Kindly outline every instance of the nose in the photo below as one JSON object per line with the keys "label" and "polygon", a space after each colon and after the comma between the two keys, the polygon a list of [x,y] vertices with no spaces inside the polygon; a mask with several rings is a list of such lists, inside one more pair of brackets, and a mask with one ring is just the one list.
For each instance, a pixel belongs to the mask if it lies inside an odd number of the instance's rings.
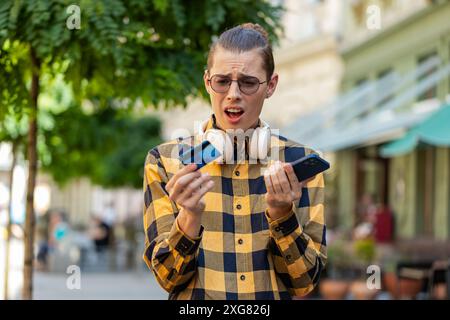
{"label": "nose", "polygon": [[241,97],[241,93],[237,81],[232,81],[229,89],[227,95],[227,99],[232,100],[240,99]]}

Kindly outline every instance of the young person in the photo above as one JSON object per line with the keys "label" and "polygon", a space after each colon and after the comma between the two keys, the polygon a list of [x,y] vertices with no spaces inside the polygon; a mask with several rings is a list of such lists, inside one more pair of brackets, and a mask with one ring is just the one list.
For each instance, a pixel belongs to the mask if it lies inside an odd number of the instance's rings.
{"label": "young person", "polygon": [[[289,162],[314,152],[310,149],[271,132],[267,124],[259,118],[265,100],[273,96],[279,77],[274,71],[274,60],[266,31],[258,25],[247,23],[225,31],[211,47],[203,81],[211,99],[212,115],[194,136],[164,143],[150,150],[145,162],[144,185],[144,225],[146,236],[144,259],[161,286],[169,292],[169,299],[289,299],[309,293],[317,283],[326,261],[324,206],[324,183],[322,173],[302,184],[298,181]],[[177,157],[180,149],[198,144],[210,134],[222,142],[224,155],[221,161],[215,161],[198,170],[195,164],[184,166]],[[236,139],[227,139],[226,133],[232,130],[253,132],[242,148],[237,146]]]}

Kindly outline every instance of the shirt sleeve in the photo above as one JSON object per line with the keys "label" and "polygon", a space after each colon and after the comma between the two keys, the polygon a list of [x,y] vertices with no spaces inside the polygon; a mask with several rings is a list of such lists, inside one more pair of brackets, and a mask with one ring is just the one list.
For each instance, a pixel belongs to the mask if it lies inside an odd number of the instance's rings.
{"label": "shirt sleeve", "polygon": [[152,149],[148,154],[145,162],[144,171],[144,181],[143,185],[144,197],[144,213],[145,249],[143,258],[147,265],[153,272],[159,284],[169,293],[176,292],[183,289],[194,275],[197,270],[196,263],[196,257],[201,238],[203,231],[203,225],[200,230],[199,236],[195,238],[191,238],[184,233],[180,228],[177,222],[176,217],[179,211],[177,205],[170,199],[165,187],[168,180],[168,175],[162,163],[157,149]]}
{"label": "shirt sleeve", "polygon": [[323,174],[318,174],[314,180],[309,182],[307,186],[302,190],[302,196],[299,202],[293,204],[291,211],[288,215],[275,220],[271,219],[266,209],[266,214],[269,224],[270,236],[269,249],[272,255],[276,272],[288,289],[292,296],[304,296],[313,290],[318,281],[326,261],[326,227],[324,217],[324,183]]}

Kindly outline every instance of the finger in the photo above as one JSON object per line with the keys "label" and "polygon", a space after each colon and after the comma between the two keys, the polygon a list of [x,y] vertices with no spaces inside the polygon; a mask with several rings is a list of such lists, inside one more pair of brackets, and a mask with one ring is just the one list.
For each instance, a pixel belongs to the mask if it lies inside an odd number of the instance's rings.
{"label": "finger", "polygon": [[201,177],[202,175],[203,174],[199,171],[195,171],[195,172],[188,173],[179,178],[175,184],[175,186],[180,186],[184,189],[194,180]]}
{"label": "finger", "polygon": [[168,190],[169,191],[178,180],[181,177],[187,174],[196,170],[197,166],[196,164],[190,164],[184,167],[179,171],[170,179],[166,185],[166,190]]}
{"label": "finger", "polygon": [[173,187],[176,182],[177,182],[179,178],[187,174],[195,171],[197,167],[196,164],[190,164],[184,167],[175,174],[169,181],[166,186],[166,190],[168,187],[169,189]]}
{"label": "finger", "polygon": [[178,179],[172,188],[172,189],[170,193],[170,198],[175,201],[184,190],[191,181],[201,176],[201,174],[198,170],[194,172],[188,173]]}
{"label": "finger", "polygon": [[272,184],[274,188],[275,194],[280,194],[282,193],[282,189],[281,188],[280,183],[276,174],[276,169],[274,164],[270,169],[270,178],[272,182]]}
{"label": "finger", "polygon": [[302,187],[300,185],[300,184],[291,164],[289,163],[285,163],[284,166],[283,166],[288,178],[292,190],[297,190]]}
{"label": "finger", "polygon": [[214,181],[211,180],[202,185],[203,186],[199,189],[198,189],[194,192],[186,203],[191,207],[196,206],[203,196],[214,187]]}
{"label": "finger", "polygon": [[272,182],[270,178],[270,175],[269,170],[266,170],[265,174],[264,172],[264,179],[266,187],[267,192],[271,194],[274,194],[275,192]]}
{"label": "finger", "polygon": [[277,165],[277,167],[276,174],[280,183],[281,188],[283,193],[289,193],[291,192],[291,188],[286,174],[285,171],[282,166],[281,162],[280,161]]}
{"label": "finger", "polygon": [[302,190],[302,186],[297,177],[295,173],[291,164],[285,164],[284,167],[286,173],[288,177],[291,188],[291,196],[295,199],[297,199],[301,197]]}
{"label": "finger", "polygon": [[211,177],[206,173],[204,174],[203,174],[198,178],[192,181],[187,185],[179,196],[179,201],[184,201],[191,197],[193,193],[197,191],[200,187],[206,183],[211,180]]}

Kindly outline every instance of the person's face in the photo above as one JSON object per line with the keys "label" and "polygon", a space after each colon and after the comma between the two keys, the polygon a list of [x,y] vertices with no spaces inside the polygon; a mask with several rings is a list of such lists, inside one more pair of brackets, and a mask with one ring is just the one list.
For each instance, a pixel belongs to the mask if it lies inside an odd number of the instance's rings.
{"label": "person's face", "polygon": [[[278,74],[273,74],[269,82],[265,82],[259,85],[258,90],[252,94],[245,94],[240,91],[237,81],[232,81],[229,90],[223,93],[218,93],[213,90],[208,79],[215,75],[221,75],[228,76],[233,80],[249,76],[258,78],[260,83],[267,80],[267,74],[263,67],[263,60],[261,54],[255,49],[245,52],[237,53],[226,50],[220,47],[217,47],[213,57],[213,64],[208,72],[205,72],[204,79],[205,86],[210,96],[213,112],[216,118],[217,125],[222,129],[241,129],[246,130],[256,126],[263,106],[264,100],[272,95],[276,87],[278,79]],[[228,111],[230,108],[239,110],[239,113]]]}

